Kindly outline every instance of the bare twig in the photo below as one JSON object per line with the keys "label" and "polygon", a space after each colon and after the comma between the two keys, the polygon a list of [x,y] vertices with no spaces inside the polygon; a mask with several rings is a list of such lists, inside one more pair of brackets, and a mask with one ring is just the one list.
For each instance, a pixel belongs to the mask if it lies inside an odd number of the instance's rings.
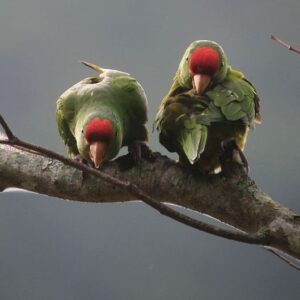
{"label": "bare twig", "polygon": [[43,155],[56,160],[92,175],[101,178],[107,182],[125,189],[130,193],[161,213],[179,222],[204,232],[228,239],[251,244],[268,245],[268,239],[262,235],[252,235],[228,230],[194,219],[182,214],[160,202],[147,194],[135,185],[127,181],[123,181],[98,170],[92,168],[79,162],[69,159],[59,154],[45,148],[25,142],[15,137],[0,113],[0,123],[8,134],[8,139],[10,136],[13,140],[7,139],[9,140],[0,141],[0,144],[6,144],[12,146],[22,147],[26,151],[35,152],[39,155]]}
{"label": "bare twig", "polygon": [[294,263],[288,258],[284,256],[284,255],[280,253],[281,251],[276,250],[271,247],[267,246],[264,246],[263,248],[270,252],[282,260],[293,268],[297,270],[298,271],[300,271],[300,266],[299,266]]}
{"label": "bare twig", "polygon": [[12,132],[5,120],[3,118],[1,114],[0,115],[0,123],[2,126],[9,141],[12,141],[15,137]]}
{"label": "bare twig", "polygon": [[300,54],[300,49],[290,45],[286,43],[274,35],[271,35],[271,39],[275,41],[276,42],[289,50],[290,50],[299,54]]}

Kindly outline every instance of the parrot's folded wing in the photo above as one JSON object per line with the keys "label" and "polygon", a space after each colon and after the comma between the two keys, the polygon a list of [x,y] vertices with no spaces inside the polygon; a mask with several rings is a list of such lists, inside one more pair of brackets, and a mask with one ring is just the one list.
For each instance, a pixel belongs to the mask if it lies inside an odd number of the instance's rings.
{"label": "parrot's folded wing", "polygon": [[231,77],[215,87],[211,90],[205,94],[212,100],[213,106],[217,107],[221,112],[223,116],[223,121],[240,121],[249,126],[249,127],[253,127],[255,121],[259,121],[260,117],[258,109],[258,98],[255,90],[251,84],[241,78],[237,78]]}

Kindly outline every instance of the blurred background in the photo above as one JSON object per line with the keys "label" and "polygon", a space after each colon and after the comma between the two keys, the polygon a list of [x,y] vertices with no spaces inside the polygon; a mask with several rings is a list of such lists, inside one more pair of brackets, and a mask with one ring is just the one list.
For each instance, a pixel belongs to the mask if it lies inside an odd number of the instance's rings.
{"label": "blurred background", "polygon": [[[233,67],[243,71],[255,85],[262,100],[263,124],[251,132],[246,151],[252,176],[263,190],[286,206],[300,212],[299,193],[300,140],[299,133],[300,111],[300,90],[299,86],[300,56],[271,41],[270,34],[275,34],[284,40],[300,47],[300,0],[227,0],[146,1],[130,0],[91,1],[65,0],[2,0],[0,6],[0,110],[16,134],[26,140],[66,154],[55,124],[55,101],[62,92],[83,78],[95,74],[77,62],[82,59],[96,63],[103,67],[122,70],[130,73],[143,84],[149,100],[149,131],[159,102],[168,90],[182,54],[190,42],[197,39],[213,39],[223,46]],[[140,202],[121,204],[85,204],[65,201],[31,193],[9,192],[0,194],[0,299],[190,299],[295,299],[300,295],[299,273],[262,248],[229,241],[202,233],[162,216]],[[150,134],[150,145],[152,149],[167,153],[159,144],[156,132]]]}

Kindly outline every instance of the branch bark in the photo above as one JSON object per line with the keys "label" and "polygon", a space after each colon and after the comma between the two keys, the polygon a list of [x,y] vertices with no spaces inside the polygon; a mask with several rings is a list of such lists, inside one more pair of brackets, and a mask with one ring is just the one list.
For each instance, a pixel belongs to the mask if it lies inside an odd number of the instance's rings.
{"label": "branch bark", "polygon": [[[101,178],[106,182],[119,187],[129,192],[133,196],[134,196],[161,213],[177,221],[194,228],[205,232],[229,239],[246,243],[255,244],[268,245],[267,240],[265,236],[261,234],[259,235],[252,235],[222,228],[194,219],[171,208],[160,202],[141,189],[135,184],[127,180],[121,180],[102,171],[95,169],[71,159],[65,157],[57,153],[43,147],[25,142],[15,136],[14,135],[0,113],[0,122],[8,138],[0,140],[0,144],[10,145],[18,149],[21,149],[25,151],[57,160],[68,166],[70,166],[80,170],[97,178]],[[226,166],[224,170],[228,169]]]}
{"label": "branch bark", "polygon": [[[259,189],[252,179],[241,173],[227,178],[221,175],[205,176],[196,175],[166,157],[158,156],[154,162],[142,162],[139,167],[132,167],[127,156],[123,156],[115,161],[106,163],[102,166],[102,171],[114,177],[137,186],[151,197],[207,214],[252,235],[263,236],[266,245],[279,249],[295,257],[300,259],[300,217],[289,209],[283,207]],[[125,202],[137,199],[131,193],[122,188],[62,163],[56,160],[30,153],[5,145],[0,145],[0,187],[17,187],[59,198],[85,202]]]}

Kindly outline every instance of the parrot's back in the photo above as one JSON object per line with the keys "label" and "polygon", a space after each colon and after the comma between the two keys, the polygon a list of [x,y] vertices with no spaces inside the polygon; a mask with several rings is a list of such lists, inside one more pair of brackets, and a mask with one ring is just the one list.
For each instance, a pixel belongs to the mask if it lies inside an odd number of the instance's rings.
{"label": "parrot's back", "polygon": [[100,77],[90,77],[83,80],[73,86],[61,95],[57,102],[56,118],[59,131],[66,145],[68,146],[70,154],[78,154],[77,144],[81,136],[81,132],[77,132],[76,128],[84,129],[88,121],[94,117],[105,118],[112,120],[120,132],[122,138],[121,145],[127,145],[133,140],[147,141],[147,132],[145,125],[147,118],[147,100],[143,89],[137,81],[126,73],[111,70],[107,70],[106,74],[101,74]]}

